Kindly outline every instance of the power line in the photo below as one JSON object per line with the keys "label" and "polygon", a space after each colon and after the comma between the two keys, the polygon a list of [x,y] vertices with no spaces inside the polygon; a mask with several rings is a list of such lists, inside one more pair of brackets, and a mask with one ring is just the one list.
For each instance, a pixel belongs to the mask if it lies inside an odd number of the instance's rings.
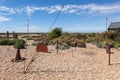
{"label": "power line", "polygon": [[51,25],[48,31],[49,34],[49,32],[52,28],[58,19],[61,14],[64,7],[64,5],[63,5],[59,13]]}

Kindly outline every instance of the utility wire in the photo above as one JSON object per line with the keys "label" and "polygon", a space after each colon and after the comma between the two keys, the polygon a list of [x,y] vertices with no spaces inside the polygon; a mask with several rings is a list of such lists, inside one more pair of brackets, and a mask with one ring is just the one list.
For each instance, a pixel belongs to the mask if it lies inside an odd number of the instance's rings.
{"label": "utility wire", "polygon": [[49,34],[49,32],[52,28],[58,19],[62,12],[64,7],[64,5],[63,5],[59,13],[51,25],[48,31]]}
{"label": "utility wire", "polygon": [[[58,19],[62,12],[64,7],[64,5],[63,5],[59,13],[51,25],[47,33],[49,33],[49,32],[52,28]],[[32,57],[29,64],[27,66],[25,70],[26,71],[27,71],[29,66],[30,66],[31,63],[32,65],[33,59],[35,56],[32,56]],[[28,31],[29,25],[29,18],[28,18],[27,31],[27,35],[29,31],[29,29]],[[46,58],[48,55],[45,57]],[[27,50],[26,51],[27,53]],[[35,59],[34,58],[34,60],[35,60]],[[25,63],[24,64],[25,66]]]}

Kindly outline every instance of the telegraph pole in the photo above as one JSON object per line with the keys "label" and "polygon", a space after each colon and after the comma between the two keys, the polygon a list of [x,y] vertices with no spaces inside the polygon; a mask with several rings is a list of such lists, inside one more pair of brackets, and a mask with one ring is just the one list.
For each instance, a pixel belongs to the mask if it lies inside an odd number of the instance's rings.
{"label": "telegraph pole", "polygon": [[107,27],[108,17],[106,17],[106,31],[109,31],[107,30],[108,28]]}
{"label": "telegraph pole", "polygon": [[29,41],[29,16],[28,18],[27,29],[27,38]]}

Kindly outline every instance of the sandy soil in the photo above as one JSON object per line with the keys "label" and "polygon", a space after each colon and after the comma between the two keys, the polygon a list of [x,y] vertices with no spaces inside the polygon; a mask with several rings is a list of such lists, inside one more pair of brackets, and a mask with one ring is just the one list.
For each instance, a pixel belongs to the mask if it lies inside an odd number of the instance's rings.
{"label": "sandy soil", "polygon": [[[108,62],[108,54],[106,54],[105,49],[96,48],[96,46],[89,44],[87,44],[87,48],[75,48],[77,49],[73,48],[66,50],[59,50],[59,52],[57,55],[55,48],[55,46],[48,46],[49,50],[50,53],[45,53],[39,52],[41,53],[36,53],[35,48],[37,47],[33,46],[27,46],[27,49],[22,49],[21,52],[21,56],[23,57],[26,57],[26,60],[22,62],[11,62],[11,58],[12,60],[14,58],[16,53],[16,49],[13,48],[13,46],[0,46],[0,80],[120,80],[120,50],[114,49],[112,49],[112,52],[114,52],[111,56],[111,64],[109,67]],[[35,60],[30,63],[30,62],[33,55]],[[25,75],[23,72],[27,67],[27,72]],[[31,41],[29,41],[28,44],[31,44]],[[25,56],[25,52],[26,52],[26,56]],[[29,63],[31,64],[29,65],[28,65]],[[24,65],[25,63],[25,67]]]}

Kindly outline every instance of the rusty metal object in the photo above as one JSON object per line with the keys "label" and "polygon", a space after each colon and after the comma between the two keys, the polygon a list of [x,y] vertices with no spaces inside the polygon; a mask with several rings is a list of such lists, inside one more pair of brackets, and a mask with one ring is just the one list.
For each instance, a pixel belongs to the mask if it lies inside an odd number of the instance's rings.
{"label": "rusty metal object", "polygon": [[110,65],[111,55],[111,48],[113,48],[113,45],[111,44],[107,44],[106,47],[106,53],[108,53],[108,65]]}
{"label": "rusty metal object", "polygon": [[37,45],[36,50],[38,52],[48,52],[48,49],[47,45],[46,45],[42,43],[41,43]]}
{"label": "rusty metal object", "polygon": [[20,53],[20,49],[17,49],[16,56],[15,58],[10,61],[15,62],[20,62],[25,60],[25,58],[23,57],[21,57]]}

